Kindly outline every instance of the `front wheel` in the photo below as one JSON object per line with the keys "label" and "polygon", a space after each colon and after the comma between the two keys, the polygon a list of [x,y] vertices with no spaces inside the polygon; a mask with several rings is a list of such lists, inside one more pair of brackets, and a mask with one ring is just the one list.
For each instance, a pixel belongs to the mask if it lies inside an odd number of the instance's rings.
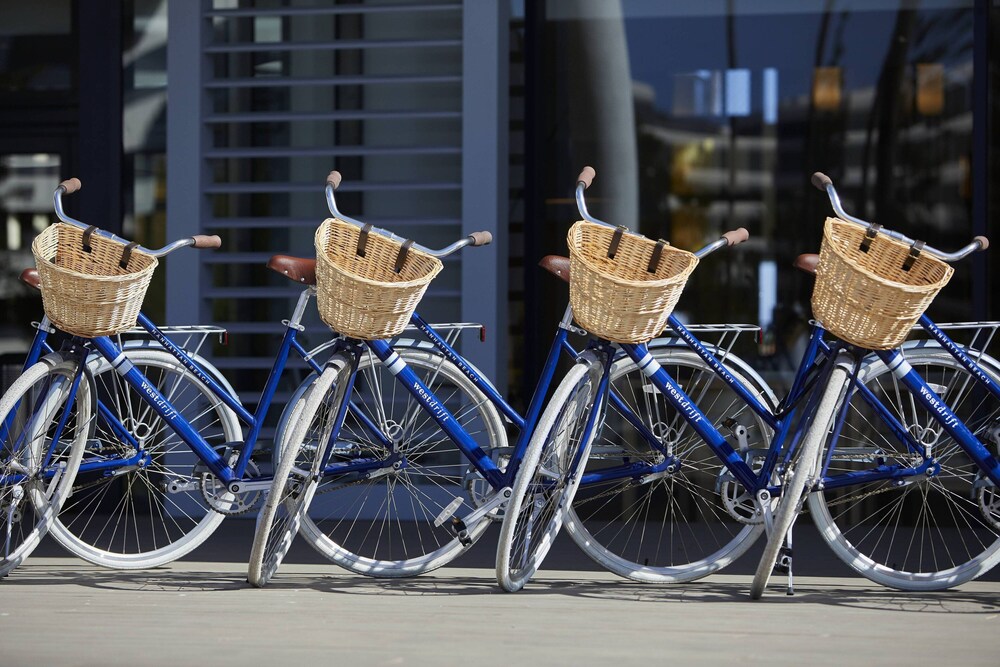
{"label": "front wheel", "polygon": [[587,428],[593,410],[602,410],[600,388],[603,366],[593,355],[588,354],[572,368],[559,385],[538,422],[517,475],[512,495],[504,514],[497,554],[496,573],[498,584],[507,592],[519,591],[539,568],[559,532],[580,481],[594,435],[601,425],[597,419],[588,433]]}
{"label": "front wheel", "polygon": [[351,365],[345,357],[339,356],[330,361],[326,369],[292,409],[290,423],[294,425],[279,449],[281,456],[275,467],[274,476],[269,493],[258,515],[248,570],[248,582],[257,587],[263,587],[270,581],[290,547],[315,492],[322,472],[321,467],[327,459],[327,453],[339,424],[335,418],[345,398],[350,379]]}
{"label": "front wheel", "polygon": [[8,390],[0,401],[0,493],[0,576],[5,576],[22,562],[34,549],[50,527],[71,489],[82,457],[88,432],[91,426],[92,400],[88,379],[80,378],[74,400],[72,390],[78,369],[76,361],[61,361],[57,355],[31,366]]}
{"label": "front wheel", "polygon": [[810,491],[818,466],[818,456],[835,417],[848,380],[848,370],[838,362],[832,370],[818,406],[813,415],[807,432],[782,485],[781,494],[762,557],[758,564],[751,586],[750,598],[756,600],[762,596],[772,573],[787,533],[801,510],[806,496]]}

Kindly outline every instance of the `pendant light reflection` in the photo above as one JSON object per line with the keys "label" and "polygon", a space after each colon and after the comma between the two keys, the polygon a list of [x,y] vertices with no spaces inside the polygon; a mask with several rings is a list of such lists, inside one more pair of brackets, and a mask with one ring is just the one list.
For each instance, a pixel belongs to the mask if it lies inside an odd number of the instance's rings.
{"label": "pendant light reflection", "polygon": [[918,113],[927,116],[936,116],[942,114],[944,105],[944,69],[942,64],[934,63],[917,63],[916,68],[916,106]]}
{"label": "pendant light reflection", "polygon": [[835,111],[840,108],[842,99],[842,71],[840,67],[817,67],[814,71],[812,98],[813,104],[816,109],[824,111]]}

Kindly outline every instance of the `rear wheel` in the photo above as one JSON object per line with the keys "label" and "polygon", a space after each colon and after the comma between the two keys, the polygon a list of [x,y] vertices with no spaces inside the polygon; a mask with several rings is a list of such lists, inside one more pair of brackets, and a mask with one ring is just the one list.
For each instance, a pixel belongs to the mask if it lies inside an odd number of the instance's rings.
{"label": "rear wheel", "polygon": [[765,590],[788,532],[802,508],[803,503],[813,484],[818,466],[818,457],[841,402],[849,376],[847,370],[838,363],[831,371],[829,379],[806,434],[785,476],[782,491],[762,557],[758,564],[752,583],[750,595],[751,599],[759,599]]}
{"label": "rear wheel", "polygon": [[[489,514],[468,527],[465,543],[453,533],[451,517],[465,517],[492,490],[450,438],[386,366],[367,349],[360,358],[349,411],[330,456],[331,464],[373,463],[365,471],[323,477],[308,515],[302,517],[301,534],[322,555],[350,571],[369,576],[386,577],[415,576],[446,564],[467,550],[492,523]],[[493,404],[460,370],[436,351],[401,347],[395,350],[473,439],[503,467],[503,452],[507,441],[503,423]],[[319,408],[328,414],[334,406],[325,404]]]}
{"label": "rear wheel", "polygon": [[[716,455],[628,357],[616,360],[611,373],[611,390],[623,406],[610,402],[602,431],[597,435],[588,460],[585,475],[605,473],[606,480],[583,483],[566,518],[566,529],[583,551],[608,570],[632,580],[654,583],[673,583],[695,580],[725,567],[748,549],[764,528],[751,495],[729,474]],[[773,434],[767,424],[692,351],[678,348],[650,349],[657,362],[679,383],[715,428],[726,434],[751,467],[763,460]],[[761,401],[774,410],[773,394],[762,382],[754,384],[730,365],[728,370]],[[656,440],[651,441],[626,416],[639,421]],[[636,465],[635,473],[616,475],[613,471]]]}
{"label": "rear wheel", "polygon": [[318,485],[322,466],[331,443],[332,434],[337,425],[335,418],[344,399],[349,381],[350,365],[344,357],[336,357],[292,409],[290,422],[293,426],[280,448],[281,456],[275,467],[274,477],[270,491],[258,516],[248,571],[248,582],[254,586],[263,587],[270,581],[292,544]]}
{"label": "rear wheel", "polygon": [[[88,362],[92,372],[98,408],[92,432],[87,439],[83,465],[75,481],[72,493],[50,531],[67,550],[94,564],[119,569],[137,569],[159,566],[185,555],[206,540],[225,517],[212,509],[211,502],[224,512],[235,512],[236,499],[223,490],[219,495],[215,478],[173,429],[152,408],[143,395],[127,384],[103,357],[92,357]],[[225,455],[224,444],[241,440],[240,426],[234,413],[168,352],[157,349],[133,349],[124,354],[206,441]]]}
{"label": "rear wheel", "polygon": [[[862,575],[878,583],[903,590],[936,590],[952,587],[980,576],[1000,561],[1000,502],[994,485],[930,413],[915,402],[909,392],[881,360],[876,359],[863,366],[859,379],[928,452],[935,463],[926,474],[904,478],[900,483],[886,480],[813,493],[808,502],[815,523],[837,556]],[[997,456],[1000,437],[1000,401],[943,349],[925,348],[905,352],[906,361],[914,368],[972,432]],[[924,452],[915,452],[889,433],[871,405],[855,392],[851,400],[847,419],[827,472],[829,476],[869,470],[877,466],[917,467],[924,462]],[[987,356],[976,361],[995,384],[1000,382],[1000,364]]]}

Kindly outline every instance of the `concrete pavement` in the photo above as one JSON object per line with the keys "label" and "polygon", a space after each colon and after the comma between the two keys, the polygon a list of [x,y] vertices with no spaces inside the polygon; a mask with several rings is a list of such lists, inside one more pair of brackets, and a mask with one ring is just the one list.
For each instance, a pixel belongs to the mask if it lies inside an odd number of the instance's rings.
{"label": "concrete pavement", "polygon": [[663,587],[629,583],[599,571],[545,571],[520,594],[505,594],[496,589],[492,569],[449,567],[413,580],[367,580],[318,563],[285,564],[269,588],[258,590],[247,587],[243,562],[187,561],[150,571],[128,572],[103,570],[70,557],[35,556],[0,584],[0,666],[96,665],[395,665],[592,665],[729,664],[826,665],[1000,665],[1000,583],[976,582],[948,592],[912,594],[888,590],[854,577],[799,577],[797,595],[787,598],[778,587],[762,602],[747,601],[748,575],[723,573],[692,584]]}

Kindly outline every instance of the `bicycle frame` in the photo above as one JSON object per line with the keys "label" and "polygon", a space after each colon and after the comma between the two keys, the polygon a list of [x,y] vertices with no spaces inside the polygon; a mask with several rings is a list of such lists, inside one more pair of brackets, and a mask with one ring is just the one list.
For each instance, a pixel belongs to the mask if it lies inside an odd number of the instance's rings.
{"label": "bicycle frame", "polygon": [[[287,326],[264,388],[255,411],[250,413],[241,402],[202,370],[195,361],[163,334],[149,318],[140,314],[137,322],[155,341],[174,357],[238,417],[249,429],[236,462],[231,465],[178,413],[169,401],[129,360],[124,350],[107,337],[92,338],[90,343],[159,416],[172,426],[177,434],[221,481],[232,492],[246,489],[241,485],[257,440],[291,352],[297,353],[315,372],[323,370],[297,339],[306,305],[312,293],[311,287],[301,294],[292,317]],[[141,462],[143,454],[140,449],[131,459],[115,459],[108,461],[84,461],[81,465],[81,472],[113,468]],[[117,435],[138,449],[138,444],[124,428],[113,428],[118,420],[108,414],[108,421]],[[255,482],[262,483],[270,479],[262,476],[253,478]]]}
{"label": "bicycle frame", "polygon": [[[568,307],[555,336],[525,416],[521,416],[486,379],[481,376],[432,326],[416,313],[411,317],[411,321],[441,353],[477,386],[497,409],[521,429],[506,470],[502,472],[489,456],[457,422],[454,417],[432,392],[403,361],[391,344],[383,340],[364,341],[364,345],[371,350],[414,398],[418,404],[452,440],[472,465],[494,489],[498,490],[511,485],[538,421],[554,376],[560,354],[564,352],[575,358],[580,354],[567,341],[571,312]],[[333,464],[324,468],[324,475],[364,472],[370,469],[382,467],[394,461],[385,459],[376,461],[363,460],[345,464]],[[333,436],[339,431],[339,422]]]}
{"label": "bicycle frame", "polygon": [[[828,361],[816,362],[818,356],[831,361],[837,348],[823,340],[824,330],[818,323],[812,326],[809,342],[789,393],[775,414],[737,381],[708,349],[672,315],[669,324],[681,340],[701,358],[756,413],[775,431],[774,439],[759,473],[755,473],[715,427],[708,422],[695,404],[672,378],[655,361],[644,346],[622,346],[672,406],[703,439],[733,476],[748,490],[755,491],[765,488],[773,495],[780,493],[780,488],[767,484],[780,456],[783,461],[789,460],[808,422],[802,419],[790,446],[784,448],[799,402],[818,381],[819,371]],[[915,397],[965,450],[995,484],[1000,484],[1000,463],[957,417],[925,381],[905,361],[898,351],[875,352],[906,386]],[[917,455],[925,458],[919,466],[909,467],[880,465],[869,471],[852,472],[831,476],[825,474],[835,447],[828,449],[822,477],[817,484],[827,490],[875,481],[910,477],[927,474],[935,464],[912,435],[866,386],[856,383],[851,391],[857,391],[891,432]],[[921,326],[995,396],[1000,397],[1000,386],[989,378],[975,362],[924,314],[920,321]],[[607,480],[615,473],[602,472],[585,475],[582,484]],[[846,416],[846,411],[842,409],[834,425],[837,434]],[[650,465],[642,465],[640,475],[655,472]],[[647,438],[651,444],[658,444],[654,438]]]}
{"label": "bicycle frame", "polygon": [[[956,415],[919,373],[913,369],[898,350],[875,351],[875,353],[908,390],[912,398],[931,415],[938,424],[956,441],[994,485],[1000,485],[1000,462]],[[912,452],[922,457],[923,461],[921,465],[909,468],[881,465],[876,472],[851,473],[830,477],[825,474],[835,447],[835,442],[829,449],[823,469],[822,488],[836,488],[858,483],[886,479],[896,479],[927,474],[934,475],[940,468],[929,451],[913,439],[912,435],[897,421],[891,428],[896,436],[905,441]],[[1000,398],[1000,388],[951,338],[924,314],[919,321],[921,327],[971,373],[972,377],[996,397]],[[837,423],[837,430],[846,418],[846,410],[842,410]],[[844,400],[845,407],[850,399],[850,392]],[[856,385],[859,390],[868,391],[862,386]]]}

